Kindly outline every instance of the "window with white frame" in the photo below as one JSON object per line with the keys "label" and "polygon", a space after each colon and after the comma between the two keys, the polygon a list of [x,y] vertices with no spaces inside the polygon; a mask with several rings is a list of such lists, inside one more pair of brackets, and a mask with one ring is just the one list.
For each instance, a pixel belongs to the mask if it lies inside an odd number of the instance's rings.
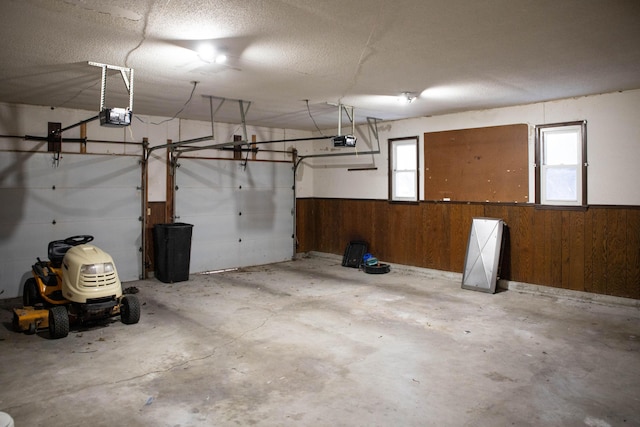
{"label": "window with white frame", "polygon": [[536,126],[536,203],[544,205],[581,206],[586,205],[586,168],[587,164],[586,153],[586,121],[574,122]]}
{"label": "window with white frame", "polygon": [[418,162],[418,136],[393,139],[389,139],[389,170],[390,184],[389,199],[392,201],[413,202],[417,202],[419,197]]}

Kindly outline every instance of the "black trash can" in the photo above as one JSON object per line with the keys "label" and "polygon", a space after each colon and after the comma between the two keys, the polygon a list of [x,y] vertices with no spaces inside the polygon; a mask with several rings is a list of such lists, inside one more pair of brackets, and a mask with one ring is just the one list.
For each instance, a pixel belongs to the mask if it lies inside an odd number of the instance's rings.
{"label": "black trash can", "polygon": [[193,225],[184,223],[170,223],[166,224],[155,224],[154,229],[155,277],[162,282],[169,283],[184,281],[188,281],[190,262],[191,241]]}

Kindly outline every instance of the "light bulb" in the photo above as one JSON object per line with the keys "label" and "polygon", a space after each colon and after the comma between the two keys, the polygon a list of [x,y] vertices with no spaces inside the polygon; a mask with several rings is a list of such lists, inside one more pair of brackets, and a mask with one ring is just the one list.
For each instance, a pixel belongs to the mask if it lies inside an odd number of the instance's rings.
{"label": "light bulb", "polygon": [[214,62],[216,58],[216,52],[214,48],[214,47],[209,44],[205,43],[203,43],[198,46],[197,51],[199,57],[202,61],[209,62]]}

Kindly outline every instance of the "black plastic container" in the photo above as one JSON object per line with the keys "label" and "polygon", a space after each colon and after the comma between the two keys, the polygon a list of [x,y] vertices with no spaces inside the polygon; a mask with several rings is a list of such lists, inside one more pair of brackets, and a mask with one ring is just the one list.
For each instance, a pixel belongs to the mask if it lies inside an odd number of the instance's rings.
{"label": "black plastic container", "polygon": [[188,280],[189,276],[191,241],[193,225],[184,223],[170,223],[166,224],[155,224],[154,229],[155,277],[162,282],[169,283],[184,281]]}

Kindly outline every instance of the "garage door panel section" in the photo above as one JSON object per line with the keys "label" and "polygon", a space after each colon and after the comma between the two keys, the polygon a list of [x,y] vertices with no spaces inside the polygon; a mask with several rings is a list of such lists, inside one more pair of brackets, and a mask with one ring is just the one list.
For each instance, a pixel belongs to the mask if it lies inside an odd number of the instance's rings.
{"label": "garage door panel section", "polygon": [[291,163],[277,162],[248,162],[245,167],[242,162],[217,159],[194,159],[182,158],[176,174],[176,214],[179,221],[194,225],[192,243],[190,273],[270,263],[291,259],[293,252],[293,171]]}
{"label": "garage door panel section", "polygon": [[[230,242],[236,242],[240,239],[236,228],[232,225],[236,221],[236,217],[220,216],[213,218],[200,215],[198,216],[188,216],[189,223],[194,225],[192,240],[192,244],[197,244],[199,241],[214,244],[221,242],[229,243]],[[206,245],[202,248],[207,251]]]}
{"label": "garage door panel section", "polygon": [[206,240],[198,237],[192,241],[192,246],[190,268],[190,272],[201,272],[229,268],[240,267],[240,260],[242,259],[241,250],[241,242],[238,240]]}
{"label": "garage door panel section", "polygon": [[179,163],[180,167],[177,172],[180,182],[181,187],[200,188],[214,188],[219,189],[236,187],[244,182],[245,176],[241,174],[241,170],[238,166],[237,162],[223,162],[207,159],[182,158]]}
{"label": "garage door panel section", "polygon": [[[260,189],[282,188],[291,187],[293,183],[292,181],[293,167],[290,163],[266,163],[259,167],[261,169],[255,173],[253,168],[248,168],[245,176],[247,183],[251,188]],[[272,165],[276,165],[278,166],[265,168],[265,164]]]}
{"label": "garage door panel section", "polygon": [[290,235],[292,232],[292,226],[291,221],[287,221],[291,215],[290,211],[268,212],[263,214],[256,212],[244,214],[238,220],[238,226],[243,236],[251,236],[265,238],[276,238],[282,235]]}
{"label": "garage door panel section", "polygon": [[[39,153],[15,153],[24,155],[23,164],[28,164],[29,170],[29,188],[52,188],[52,186],[67,188],[125,188],[131,186],[131,174],[136,175],[138,186],[140,181],[140,173],[139,158],[130,156],[94,155],[63,154],[60,161],[59,167],[52,167],[51,154]],[[117,161],[125,158],[129,160],[123,162]],[[89,170],[92,174],[86,174]]]}
{"label": "garage door panel section", "polygon": [[50,241],[81,234],[93,234],[95,244],[106,251],[113,257],[122,280],[138,280],[141,269],[141,258],[139,252],[141,241],[141,227],[140,223],[141,197],[140,185],[141,173],[138,156],[122,156],[78,154],[63,154],[58,167],[53,167],[51,153],[27,153],[14,152],[0,154],[0,170],[6,171],[6,179],[0,180],[0,201],[3,205],[0,216],[0,285],[1,299],[19,296],[22,291],[22,284],[36,258],[47,259],[47,246]]}
{"label": "garage door panel section", "polygon": [[[176,193],[176,198],[180,201],[180,205],[175,208],[181,214],[197,216],[204,215],[221,216],[238,215],[239,208],[235,199],[235,191],[230,188],[198,187],[189,187],[179,184],[179,189]],[[181,175],[179,180],[185,179]],[[182,197],[187,193],[189,197]]]}
{"label": "garage door panel section", "polygon": [[269,244],[280,253],[274,254],[264,248],[265,239],[257,238],[246,238],[242,240],[241,250],[238,267],[244,267],[256,265],[262,265],[291,259],[292,249],[292,240],[290,235],[283,237],[269,239]]}
{"label": "garage door panel section", "polygon": [[284,229],[291,233],[292,197],[292,191],[285,188],[278,189],[263,189],[259,190],[253,189],[241,191],[238,195],[238,201],[240,212],[243,214],[239,216],[240,225],[243,229],[258,230],[264,230],[268,232],[277,232]]}

